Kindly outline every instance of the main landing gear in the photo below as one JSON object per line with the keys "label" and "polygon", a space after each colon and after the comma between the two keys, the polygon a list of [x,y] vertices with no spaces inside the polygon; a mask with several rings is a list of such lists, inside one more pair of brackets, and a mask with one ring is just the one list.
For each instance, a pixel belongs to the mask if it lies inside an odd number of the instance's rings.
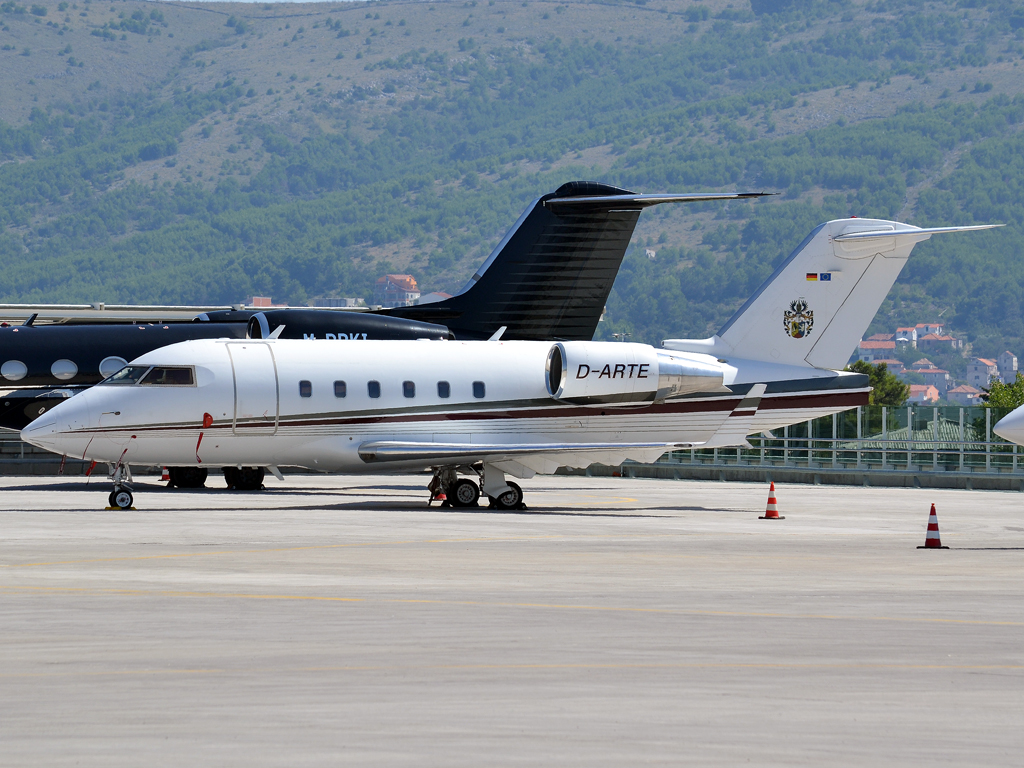
{"label": "main landing gear", "polygon": [[[265,470],[260,467],[226,467],[222,470],[229,490],[242,491],[262,490],[265,476]],[[197,489],[205,487],[208,476],[208,469],[204,467],[169,467],[168,472],[168,487],[177,487],[183,489]]]}
{"label": "main landing gear", "polygon": [[[437,469],[427,488],[431,494],[428,507],[435,501],[440,501],[442,507],[466,508],[479,506],[480,495],[485,495],[489,502],[489,508],[506,511],[527,509],[523,499],[523,491],[517,483],[506,481],[502,471],[489,464],[482,467],[445,467]],[[473,472],[480,478],[480,484],[469,478],[459,478],[457,473],[460,469]]]}
{"label": "main landing gear", "polygon": [[265,476],[265,470],[261,467],[224,467],[223,471],[229,490],[244,491],[255,491],[264,489],[263,483]]}
{"label": "main landing gear", "polygon": [[208,476],[208,470],[204,467],[169,467],[168,472],[169,480],[168,487],[176,487],[184,489],[194,489],[204,487]]}

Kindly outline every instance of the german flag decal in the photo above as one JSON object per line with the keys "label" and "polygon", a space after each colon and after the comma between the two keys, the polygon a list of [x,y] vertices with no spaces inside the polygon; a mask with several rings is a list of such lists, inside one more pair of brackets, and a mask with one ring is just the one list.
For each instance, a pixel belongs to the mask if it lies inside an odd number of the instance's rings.
{"label": "german flag decal", "polygon": [[817,281],[818,279],[818,273],[806,273],[806,280],[809,281]]}

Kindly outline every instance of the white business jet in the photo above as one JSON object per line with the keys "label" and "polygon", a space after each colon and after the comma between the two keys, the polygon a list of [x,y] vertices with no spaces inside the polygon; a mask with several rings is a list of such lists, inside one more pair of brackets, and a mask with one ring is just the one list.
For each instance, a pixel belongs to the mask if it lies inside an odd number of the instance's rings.
{"label": "white business jet", "polygon": [[989,228],[985,226],[922,229],[896,222],[852,218],[828,222],[816,228],[715,336],[702,340],[666,340],[661,350],[644,344],[574,341],[501,341],[499,332],[487,341],[422,340],[343,345],[328,341],[264,340],[197,340],[171,345],[143,355],[99,385],[53,408],[21,432],[24,440],[57,453],[112,464],[111,506],[131,507],[130,466],[258,467],[279,476],[282,465],[349,474],[433,470],[432,493],[443,491],[454,506],[476,506],[481,491],[500,509],[520,508],[523,491],[506,477],[527,478],[559,468],[653,460],[672,449],[744,445],[746,436],[867,404],[867,376],[841,371],[917,243],[935,234]]}

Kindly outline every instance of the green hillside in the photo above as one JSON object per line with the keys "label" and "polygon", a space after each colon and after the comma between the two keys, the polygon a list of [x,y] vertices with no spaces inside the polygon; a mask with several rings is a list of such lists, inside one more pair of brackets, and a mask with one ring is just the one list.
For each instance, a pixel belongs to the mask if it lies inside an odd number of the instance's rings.
{"label": "green hillside", "polygon": [[640,191],[772,190],[782,195],[755,203],[664,207],[644,213],[598,335],[629,331],[635,341],[711,334],[818,222],[850,214],[896,218],[920,225],[1005,222],[1005,229],[922,244],[876,319],[874,331],[941,317],[972,340],[975,353],[1024,352],[1024,70],[1024,12],[1012,2],[822,2],[811,0],[616,2],[401,2],[290,4],[42,2],[0,4],[0,301],[229,302],[257,293],[298,304],[318,295],[369,296],[374,278],[386,271],[409,271],[426,291],[458,288],[531,199],[572,178],[593,178]]}

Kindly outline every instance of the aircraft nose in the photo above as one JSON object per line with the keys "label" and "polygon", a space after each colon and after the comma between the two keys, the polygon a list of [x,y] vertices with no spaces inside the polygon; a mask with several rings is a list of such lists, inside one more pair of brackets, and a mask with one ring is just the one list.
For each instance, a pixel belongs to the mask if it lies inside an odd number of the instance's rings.
{"label": "aircraft nose", "polygon": [[35,446],[57,453],[65,453],[74,446],[79,436],[74,432],[89,425],[89,415],[90,411],[87,393],[76,395],[54,407],[26,426],[21,432],[21,439]]}
{"label": "aircraft nose", "polygon": [[20,436],[23,441],[45,449],[52,449],[56,448],[57,421],[51,415],[51,411],[32,422],[21,431]]}
{"label": "aircraft nose", "polygon": [[1024,405],[1013,411],[998,422],[993,428],[993,432],[1004,439],[1017,444],[1024,445]]}

